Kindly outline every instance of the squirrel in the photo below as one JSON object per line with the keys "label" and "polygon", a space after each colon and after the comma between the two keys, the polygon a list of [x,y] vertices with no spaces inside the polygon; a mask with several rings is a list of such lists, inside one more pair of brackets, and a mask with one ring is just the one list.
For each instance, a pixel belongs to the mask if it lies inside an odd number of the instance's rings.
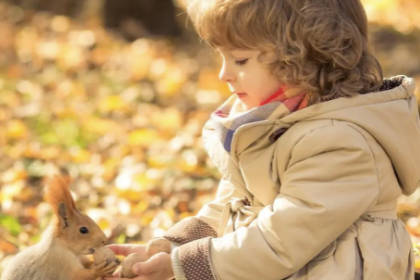
{"label": "squirrel", "polygon": [[86,215],[77,210],[69,189],[70,179],[68,176],[58,176],[47,179],[44,200],[52,207],[54,214],[54,218],[49,226],[42,235],[40,242],[22,251],[15,256],[8,262],[2,275],[1,280],[93,280],[107,275],[111,275],[119,263],[117,259],[112,257],[99,258],[89,267],[85,267],[82,260],[86,255],[100,253],[101,249],[105,246],[107,239],[104,233],[94,221]]}

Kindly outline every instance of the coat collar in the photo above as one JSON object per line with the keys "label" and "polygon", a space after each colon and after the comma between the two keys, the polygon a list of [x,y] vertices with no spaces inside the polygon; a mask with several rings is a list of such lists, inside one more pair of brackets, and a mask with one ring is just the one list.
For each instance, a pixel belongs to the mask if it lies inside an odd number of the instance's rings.
{"label": "coat collar", "polygon": [[[346,121],[362,128],[371,134],[384,149],[391,159],[402,184],[404,193],[411,193],[420,183],[420,178],[411,174],[420,174],[420,165],[413,163],[413,157],[420,158],[420,148],[417,144],[420,140],[420,128],[417,103],[413,93],[415,87],[413,79],[402,76],[397,76],[389,80],[399,85],[393,88],[371,93],[358,95],[351,97],[344,97],[312,105],[292,113],[272,119],[258,121],[245,124],[237,128],[232,138],[231,149],[228,153],[218,146],[219,139],[213,137],[215,129],[214,124],[210,121],[206,123],[203,132],[203,139],[210,156],[215,153],[219,163],[225,162],[227,156],[230,160],[237,161],[240,154],[251,147],[258,149],[272,144],[275,136],[280,134],[298,122],[327,119]],[[404,148],[399,144],[404,143]],[[412,134],[407,137],[407,133]]]}
{"label": "coat collar", "polygon": [[[369,122],[366,117],[359,114],[352,114],[352,109],[356,110],[366,106],[367,107],[402,99],[406,100],[411,99],[415,100],[414,95],[415,85],[413,79],[403,76],[397,76],[383,82],[385,84],[389,81],[399,81],[398,86],[386,90],[357,95],[352,97],[344,97],[312,105],[302,109],[283,116],[277,119],[273,119],[247,124],[239,128],[234,137],[232,143],[232,148],[231,155],[234,156],[242,152],[256,141],[264,139],[270,142],[276,139],[276,134],[282,134],[278,132],[284,132],[294,124],[301,121],[305,121],[321,119],[329,119],[346,120],[358,123]],[[265,135],[268,137],[263,137]]]}

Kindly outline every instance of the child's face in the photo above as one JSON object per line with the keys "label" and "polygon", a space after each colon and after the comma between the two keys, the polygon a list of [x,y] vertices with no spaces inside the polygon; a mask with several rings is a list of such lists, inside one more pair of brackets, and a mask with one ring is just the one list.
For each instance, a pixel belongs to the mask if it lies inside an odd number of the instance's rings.
{"label": "child's face", "polygon": [[269,70],[268,66],[260,62],[258,58],[261,52],[257,50],[231,49],[217,48],[222,58],[222,64],[219,76],[220,79],[228,84],[230,91],[238,96],[243,103],[250,109],[259,106],[261,102],[265,100],[278,90],[281,86],[281,84],[276,77],[275,78]]}

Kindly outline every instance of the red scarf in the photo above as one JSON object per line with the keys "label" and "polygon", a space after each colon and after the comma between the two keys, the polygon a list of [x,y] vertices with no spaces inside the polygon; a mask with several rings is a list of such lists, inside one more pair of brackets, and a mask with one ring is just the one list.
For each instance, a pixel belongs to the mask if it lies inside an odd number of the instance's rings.
{"label": "red scarf", "polygon": [[[303,108],[307,106],[307,94],[301,93],[295,96],[289,97],[285,96],[285,87],[281,87],[278,91],[262,102],[259,106],[241,114],[230,116],[231,111],[236,99],[232,96],[213,113],[209,122],[215,123],[218,137],[219,136],[224,148],[227,152],[231,151],[232,140],[235,132],[240,126],[253,122],[265,120],[272,120],[281,118],[295,111]],[[270,104],[272,103],[279,103],[277,104]]]}
{"label": "red scarf", "polygon": [[272,102],[279,101],[285,104],[291,112],[299,110],[308,106],[308,95],[301,93],[295,96],[289,97],[287,97],[285,93],[286,90],[286,86],[281,86],[280,89],[264,100],[260,103],[260,106],[267,104]]}

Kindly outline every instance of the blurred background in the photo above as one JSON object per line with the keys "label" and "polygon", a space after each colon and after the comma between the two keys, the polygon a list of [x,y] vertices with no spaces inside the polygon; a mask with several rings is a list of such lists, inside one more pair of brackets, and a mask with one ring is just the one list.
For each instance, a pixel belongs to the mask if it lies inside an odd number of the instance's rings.
{"label": "blurred background", "polygon": [[[42,199],[42,181],[45,176],[61,170],[68,172],[74,179],[72,189],[79,208],[91,216],[111,238],[113,242],[142,242],[162,232],[180,219],[195,214],[202,204],[212,199],[219,176],[214,167],[209,163],[201,143],[201,128],[214,108],[229,95],[228,88],[217,79],[218,61],[214,52],[198,39],[187,20],[183,0],[2,0],[0,6],[0,263],[19,250],[38,241],[41,233],[51,219],[50,209]],[[369,18],[372,47],[384,68],[385,76],[403,74],[414,77],[420,86],[420,0],[363,0]],[[413,239],[413,245],[418,252],[420,233],[420,189],[410,197],[400,197],[398,213],[405,223]],[[415,266],[420,270],[419,256]]]}

